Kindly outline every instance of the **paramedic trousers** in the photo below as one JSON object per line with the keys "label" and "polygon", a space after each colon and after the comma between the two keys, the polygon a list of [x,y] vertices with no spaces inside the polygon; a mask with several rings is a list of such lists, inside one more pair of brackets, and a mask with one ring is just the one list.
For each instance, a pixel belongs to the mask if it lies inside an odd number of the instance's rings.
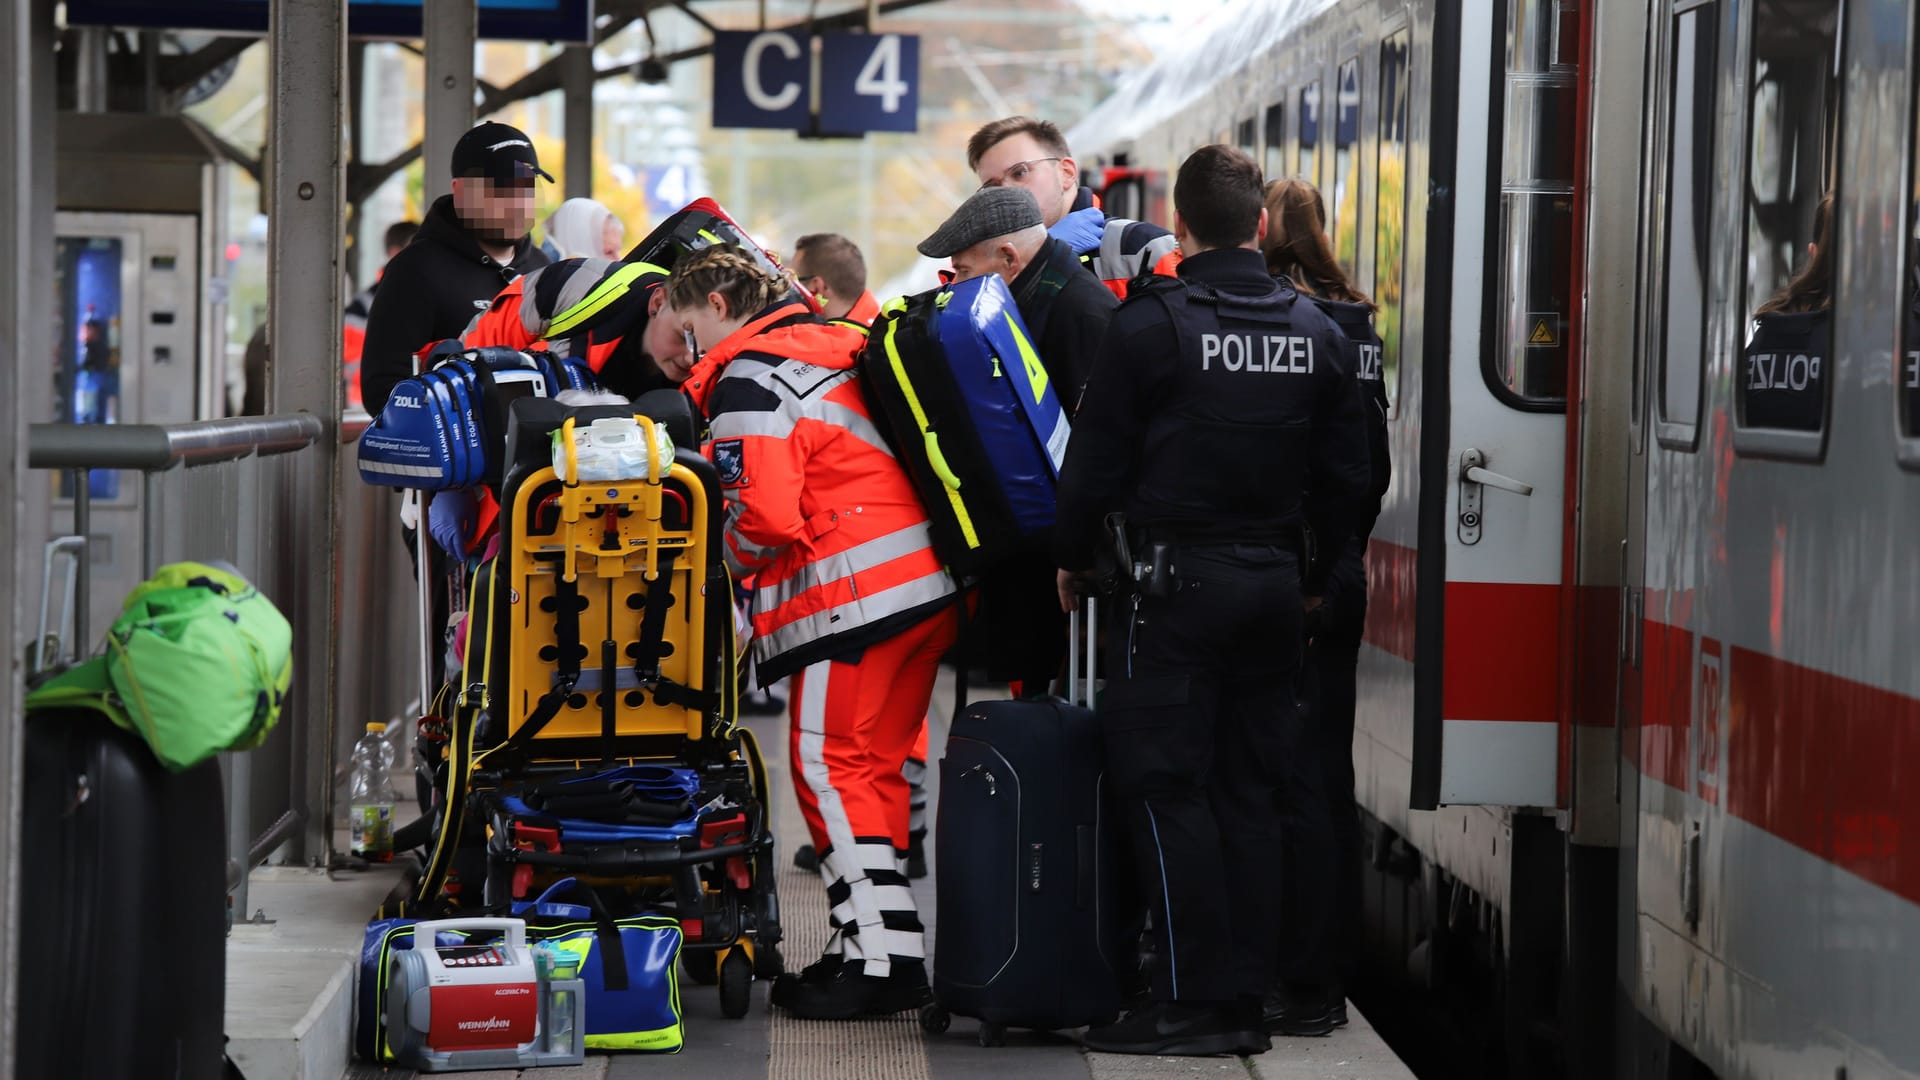
{"label": "paramedic trousers", "polygon": [[1321,628],[1306,649],[1300,688],[1308,722],[1302,753],[1295,759],[1281,797],[1285,879],[1280,932],[1279,976],[1296,989],[1334,989],[1347,980],[1359,949],[1362,866],[1360,824],[1354,789],[1353,742],[1357,696],[1357,663],[1364,626],[1367,597],[1363,546],[1356,546],[1334,563]]}
{"label": "paramedic trousers", "polygon": [[791,748],[795,787],[828,892],[835,937],[828,951],[863,963],[866,975],[888,976],[893,961],[924,961],[923,931],[904,868],[910,828],[910,793],[903,767],[923,730],[941,656],[954,644],[959,625],[958,608],[951,608],[852,656],[815,663],[793,676],[790,688]]}
{"label": "paramedic trousers", "polygon": [[1223,1004],[1266,990],[1273,968],[1272,942],[1281,853],[1276,797],[1299,736],[1300,720],[1293,689],[1300,658],[1302,621],[1298,563],[1292,550],[1275,544],[1183,546],[1176,557],[1180,583],[1172,596],[1120,600],[1106,638],[1106,688],[1098,705],[1109,781],[1123,808],[1143,897],[1151,904],[1155,932],[1152,995],[1158,1001]]}

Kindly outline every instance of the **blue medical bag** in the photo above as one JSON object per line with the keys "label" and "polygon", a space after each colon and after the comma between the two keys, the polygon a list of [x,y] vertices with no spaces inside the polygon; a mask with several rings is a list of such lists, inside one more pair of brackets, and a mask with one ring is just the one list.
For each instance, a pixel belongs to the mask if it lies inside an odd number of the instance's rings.
{"label": "blue medical bag", "polygon": [[598,386],[588,366],[576,359],[556,359],[542,352],[529,354],[506,348],[460,349],[457,343],[447,343],[427,355],[428,370],[400,382],[358,443],[358,459],[362,480],[370,484],[432,491],[500,481],[508,410],[513,400],[525,397],[552,397],[567,389],[591,389]]}
{"label": "blue medical bag", "polygon": [[[564,897],[593,899],[590,892],[569,877],[556,882],[536,901],[514,904],[510,915],[526,920],[528,942],[571,957],[576,976],[585,983],[582,1005],[586,1047],[591,1050],[674,1052],[682,1048],[683,1026],[676,962],[684,938],[680,922],[671,916],[646,914],[614,918],[596,906],[565,902]],[[376,919],[367,926],[360,963],[353,1050],[362,1061],[377,1063],[395,1060],[387,1038],[388,996],[395,952],[414,948],[415,918]],[[441,934],[437,945],[454,946],[489,939]]]}
{"label": "blue medical bag", "polygon": [[907,467],[929,515],[935,547],[963,582],[1045,536],[1054,521],[1056,486],[1069,435],[1069,422],[1005,282],[995,274],[887,303],[873,327],[861,361],[862,383],[876,417]]}

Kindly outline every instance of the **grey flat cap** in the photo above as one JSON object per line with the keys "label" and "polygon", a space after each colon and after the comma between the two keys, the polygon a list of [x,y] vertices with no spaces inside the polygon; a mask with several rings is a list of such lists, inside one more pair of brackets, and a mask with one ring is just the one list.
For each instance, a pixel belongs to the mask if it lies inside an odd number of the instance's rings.
{"label": "grey flat cap", "polygon": [[1043,224],[1043,218],[1034,196],[1023,188],[1011,186],[982,188],[971,196],[933,233],[918,245],[918,251],[929,258],[947,258],[984,241]]}

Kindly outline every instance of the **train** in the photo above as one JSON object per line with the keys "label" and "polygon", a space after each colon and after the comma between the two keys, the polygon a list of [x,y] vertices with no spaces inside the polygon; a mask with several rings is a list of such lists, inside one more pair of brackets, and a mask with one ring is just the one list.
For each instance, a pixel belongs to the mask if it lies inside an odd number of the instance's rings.
{"label": "train", "polygon": [[[1337,256],[1376,301],[1388,383],[1394,479],[1368,553],[1370,600],[1353,758],[1368,842],[1367,961],[1440,997],[1472,1002],[1491,1061],[1509,1076],[1806,1078],[1920,1075],[1920,850],[1920,799],[1898,793],[1920,739],[1920,577],[1904,540],[1920,532],[1920,294],[1916,291],[1918,6],[1897,0],[1245,0],[1225,8],[1085,116],[1068,139],[1113,214],[1167,221],[1169,178],[1188,151],[1214,141],[1240,146],[1272,177],[1306,176],[1325,193]],[[1758,314],[1790,286],[1822,288],[1820,340],[1783,352],[1756,352]]]}

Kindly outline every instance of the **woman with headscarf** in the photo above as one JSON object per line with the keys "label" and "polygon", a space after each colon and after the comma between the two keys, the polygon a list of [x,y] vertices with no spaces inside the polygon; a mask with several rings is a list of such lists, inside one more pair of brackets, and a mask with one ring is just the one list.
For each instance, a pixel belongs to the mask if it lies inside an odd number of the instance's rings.
{"label": "woman with headscarf", "polygon": [[562,203],[544,223],[543,232],[546,238],[557,250],[554,261],[572,258],[598,258],[617,259],[621,257],[625,234],[624,224],[606,206],[590,198],[571,198]]}

